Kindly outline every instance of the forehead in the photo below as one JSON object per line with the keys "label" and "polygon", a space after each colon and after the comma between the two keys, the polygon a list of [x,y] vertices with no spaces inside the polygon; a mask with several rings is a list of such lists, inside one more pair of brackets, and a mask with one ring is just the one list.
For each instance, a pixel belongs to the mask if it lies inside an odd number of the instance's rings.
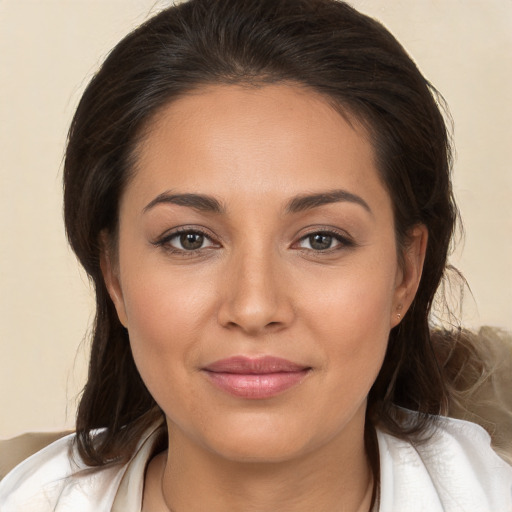
{"label": "forehead", "polygon": [[166,190],[201,192],[222,196],[234,191],[245,198],[253,198],[297,194],[319,190],[349,188],[371,195],[376,192],[386,194],[376,169],[373,149],[366,132],[357,120],[340,114],[324,97],[308,89],[291,85],[280,84],[257,87],[247,87],[236,85],[221,85],[205,87],[172,102],[159,111],[147,128],[138,148],[134,179],[129,188],[150,199]]}

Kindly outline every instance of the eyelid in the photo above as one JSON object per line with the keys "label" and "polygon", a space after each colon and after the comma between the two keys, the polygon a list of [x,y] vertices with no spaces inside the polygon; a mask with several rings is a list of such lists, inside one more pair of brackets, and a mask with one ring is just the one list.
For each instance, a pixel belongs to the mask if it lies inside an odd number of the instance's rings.
{"label": "eyelid", "polygon": [[214,235],[211,231],[202,226],[192,225],[185,225],[172,228],[166,231],[155,240],[151,242],[152,245],[165,248],[170,252],[194,254],[205,249],[209,249],[211,246],[194,250],[184,250],[174,247],[169,244],[170,240],[182,234],[189,233],[194,233],[202,235],[210,241],[215,248],[222,245],[218,237]]}
{"label": "eyelid", "polygon": [[310,249],[301,247],[297,247],[297,249],[318,254],[328,254],[338,250],[352,248],[357,246],[357,244],[351,235],[344,230],[330,226],[310,226],[307,232],[300,234],[292,245],[292,248],[310,236],[317,234],[325,234],[331,236],[337,240],[339,244],[332,248],[321,250]]}
{"label": "eyelid", "polygon": [[[219,237],[203,226],[193,225],[182,225],[167,230],[155,240],[151,242],[152,245],[164,248],[170,252],[193,255],[198,252],[213,248],[217,248],[222,247],[222,242]],[[339,250],[352,248],[358,245],[350,234],[344,230],[330,226],[315,225],[307,227],[295,237],[295,241],[291,244],[291,248],[306,252],[312,252],[316,254],[328,254]],[[212,244],[212,246],[191,250],[180,249],[170,245],[169,241],[178,236],[185,233],[196,233],[200,234],[209,240]],[[297,247],[297,245],[305,239],[316,234],[323,234],[331,236],[339,242],[335,247],[323,250],[319,250]]]}

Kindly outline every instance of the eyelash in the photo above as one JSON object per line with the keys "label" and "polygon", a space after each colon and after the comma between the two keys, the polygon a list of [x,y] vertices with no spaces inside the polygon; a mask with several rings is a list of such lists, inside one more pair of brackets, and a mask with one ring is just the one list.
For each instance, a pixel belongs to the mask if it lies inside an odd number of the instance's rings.
{"label": "eyelash", "polygon": [[192,228],[186,227],[175,228],[172,232],[166,234],[152,244],[156,246],[164,248],[168,252],[172,254],[177,254],[185,256],[193,256],[210,247],[204,247],[192,250],[180,249],[171,245],[172,240],[186,234],[203,236],[207,240],[211,242],[212,246],[216,245],[211,234],[205,230],[196,227]]}
{"label": "eyelash", "polygon": [[344,249],[354,248],[357,244],[346,234],[342,234],[336,230],[330,229],[318,229],[318,228],[302,236],[294,245],[297,245],[316,235],[320,235],[330,237],[337,242],[337,245],[323,250],[318,250],[306,248],[298,248],[305,252],[312,252],[316,255],[326,255]]}
{"label": "eyelash", "polygon": [[[211,234],[205,230],[198,228],[180,227],[165,235],[156,241],[151,243],[156,246],[164,248],[169,253],[187,256],[193,256],[211,248],[217,248],[220,244],[216,243]],[[343,235],[337,231],[332,229],[316,229],[300,237],[298,241],[292,244],[292,248],[312,237],[316,235],[321,235],[331,237],[337,242],[337,245],[323,250],[317,250],[310,248],[305,248],[297,247],[301,252],[314,253],[317,255],[331,254],[339,250],[352,248],[357,245],[350,237],[345,234]],[[201,247],[197,249],[186,250],[177,248],[171,245],[171,241],[185,234],[198,235],[203,237],[212,244],[207,247]]]}

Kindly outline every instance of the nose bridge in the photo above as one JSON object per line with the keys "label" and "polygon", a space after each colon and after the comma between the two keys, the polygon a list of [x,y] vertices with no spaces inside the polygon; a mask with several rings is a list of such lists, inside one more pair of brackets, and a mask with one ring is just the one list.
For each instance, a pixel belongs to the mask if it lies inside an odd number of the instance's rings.
{"label": "nose bridge", "polygon": [[220,321],[227,326],[236,326],[249,333],[257,333],[266,329],[284,325],[290,321],[291,307],[287,299],[283,284],[283,277],[280,273],[280,259],[277,250],[267,243],[252,243],[252,244],[234,252],[231,259],[227,276],[225,298],[221,307]]}

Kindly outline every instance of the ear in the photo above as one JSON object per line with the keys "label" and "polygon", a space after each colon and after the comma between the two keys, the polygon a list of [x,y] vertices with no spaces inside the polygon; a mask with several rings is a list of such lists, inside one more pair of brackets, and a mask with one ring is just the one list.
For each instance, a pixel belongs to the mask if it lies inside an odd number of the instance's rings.
{"label": "ear", "polygon": [[408,235],[407,245],[403,251],[402,258],[402,264],[397,272],[393,305],[393,309],[391,313],[391,327],[396,326],[401,320],[410,306],[418,289],[422,273],[426,252],[428,237],[428,231],[425,225],[421,224],[414,227]]}
{"label": "ear", "polygon": [[128,324],[123,295],[119,274],[119,269],[117,256],[114,252],[114,248],[109,236],[106,232],[102,232],[100,236],[101,253],[100,254],[100,266],[105,284],[110,297],[114,304],[120,323],[126,328]]}

